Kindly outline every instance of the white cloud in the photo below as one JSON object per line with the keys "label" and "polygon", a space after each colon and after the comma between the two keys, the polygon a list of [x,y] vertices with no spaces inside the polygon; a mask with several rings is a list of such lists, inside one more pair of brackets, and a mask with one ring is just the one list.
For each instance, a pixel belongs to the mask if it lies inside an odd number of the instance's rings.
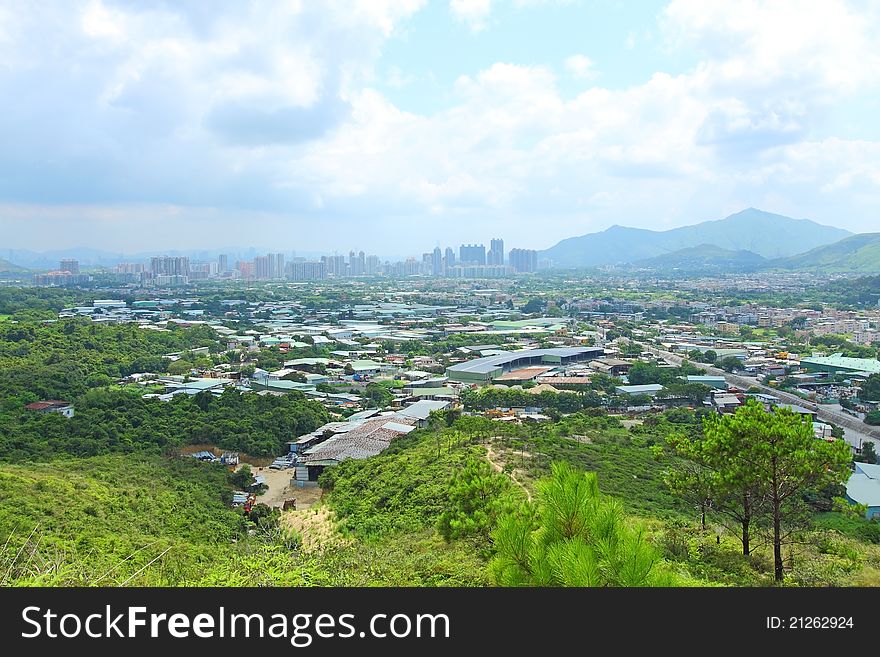
{"label": "white cloud", "polygon": [[[0,203],[63,207],[69,219],[97,217],[102,204],[141,219],[151,207],[178,207],[177,220],[204,223],[207,217],[261,216],[291,221],[291,234],[328,244],[335,236],[314,227],[327,216],[356,230],[368,221],[379,251],[383,240],[407,233],[414,242],[427,236],[390,228],[430,213],[449,220],[435,222],[437,236],[503,230],[510,238],[540,246],[613,223],[647,224],[716,218],[731,205],[777,204],[769,209],[868,228],[880,198],[880,143],[836,137],[829,117],[835,107],[875,93],[880,82],[880,42],[877,15],[840,3],[802,4],[787,1],[730,3],[673,0],[661,16],[666,49],[699,55],[693,68],[674,75],[661,71],[630,87],[598,86],[591,59],[575,53],[555,69],[505,60],[474,70],[461,70],[450,91],[451,105],[421,114],[404,110],[371,86],[374,79],[398,89],[427,73],[380,60],[383,45],[422,2],[314,3],[201,5],[105,3],[35,6],[33,13],[0,11],[0,93],[11,99],[0,127]],[[492,3],[451,2],[450,11],[471,26],[488,24]],[[562,92],[558,75],[590,80],[577,96]],[[34,35],[50,31],[58,36],[51,50],[40,48]]]}
{"label": "white cloud", "polygon": [[567,71],[574,77],[578,79],[586,79],[595,77],[596,73],[594,68],[595,64],[590,58],[582,54],[576,54],[567,58],[564,63]]}
{"label": "white cloud", "polygon": [[492,0],[450,0],[449,5],[450,12],[456,20],[466,23],[472,31],[477,32],[485,29],[489,17],[492,11]]}

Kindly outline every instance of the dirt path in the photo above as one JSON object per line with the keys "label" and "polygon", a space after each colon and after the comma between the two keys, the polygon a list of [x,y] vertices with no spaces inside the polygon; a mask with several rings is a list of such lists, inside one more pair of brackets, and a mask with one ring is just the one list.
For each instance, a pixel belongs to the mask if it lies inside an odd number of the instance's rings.
{"label": "dirt path", "polygon": [[282,507],[285,500],[296,499],[297,509],[307,509],[320,500],[322,490],[318,487],[301,488],[290,485],[290,481],[294,476],[294,469],[277,470],[264,467],[253,469],[253,475],[261,475],[265,477],[265,483],[269,488],[256,500],[271,507]]}
{"label": "dirt path", "polygon": [[[495,452],[491,443],[487,444],[487,459],[494,469],[498,472],[503,473],[505,468],[497,461],[499,455]],[[526,495],[529,502],[532,502],[532,495],[526,486],[516,478],[514,472],[510,472],[508,476],[519,487],[523,490]]]}

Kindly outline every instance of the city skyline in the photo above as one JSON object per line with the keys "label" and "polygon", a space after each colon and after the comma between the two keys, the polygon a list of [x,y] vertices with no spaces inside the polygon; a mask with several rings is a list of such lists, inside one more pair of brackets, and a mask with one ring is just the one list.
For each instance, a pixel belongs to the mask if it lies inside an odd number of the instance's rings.
{"label": "city skyline", "polygon": [[[880,79],[880,20],[876,6],[865,2],[800,3],[792,2],[709,3],[684,0],[627,4],[615,2],[421,2],[217,5],[209,13],[194,6],[91,1],[24,6],[0,2],[0,89],[12,102],[0,127],[0,222],[5,248],[47,250],[83,245],[119,252],[222,247],[244,232],[251,244],[327,252],[340,234],[357,235],[358,249],[393,254],[414,253],[422,242],[466,243],[474,229],[545,249],[561,239],[621,224],[659,230],[724,216],[749,205],[861,232],[872,230],[880,197],[880,134],[875,120]],[[53,49],[39,47],[44,34],[53,33]]]}

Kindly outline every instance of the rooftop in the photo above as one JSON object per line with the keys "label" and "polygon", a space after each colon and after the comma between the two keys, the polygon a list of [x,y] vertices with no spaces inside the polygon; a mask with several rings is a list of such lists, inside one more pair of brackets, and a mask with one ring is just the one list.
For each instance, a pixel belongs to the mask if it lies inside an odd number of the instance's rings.
{"label": "rooftop", "polygon": [[830,367],[835,367],[863,372],[880,373],[880,361],[868,358],[861,358],[845,357],[839,354],[835,354],[830,356],[816,357],[807,357],[800,360],[801,365],[808,364],[820,365]]}
{"label": "rooftop", "polygon": [[441,410],[449,406],[449,402],[440,400],[420,400],[403,409],[396,414],[400,417],[422,420],[427,419],[431,411],[437,410]]}
{"label": "rooftop", "polygon": [[503,353],[480,358],[448,367],[449,371],[474,373],[479,374],[488,374],[495,370],[520,360],[535,358],[541,358],[545,356],[554,356],[562,358],[568,358],[581,355],[605,351],[597,348],[577,347],[564,347],[562,348],[538,349],[530,349]]}

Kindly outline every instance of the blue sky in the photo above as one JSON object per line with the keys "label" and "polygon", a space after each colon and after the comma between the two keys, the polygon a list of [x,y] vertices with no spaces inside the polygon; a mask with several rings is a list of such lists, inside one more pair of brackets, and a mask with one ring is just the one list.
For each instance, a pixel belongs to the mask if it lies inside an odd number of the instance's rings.
{"label": "blue sky", "polygon": [[88,246],[120,252],[246,246],[325,252],[357,250],[400,256],[501,235],[509,247],[546,248],[560,239],[620,224],[659,229],[714,219],[751,206],[864,232],[879,230],[880,183],[880,12],[876,3],[793,0],[622,2],[611,0],[364,0],[140,3],[133,0],[75,0],[25,4],[0,0],[0,90],[5,105],[0,125],[0,247],[41,250]]}

